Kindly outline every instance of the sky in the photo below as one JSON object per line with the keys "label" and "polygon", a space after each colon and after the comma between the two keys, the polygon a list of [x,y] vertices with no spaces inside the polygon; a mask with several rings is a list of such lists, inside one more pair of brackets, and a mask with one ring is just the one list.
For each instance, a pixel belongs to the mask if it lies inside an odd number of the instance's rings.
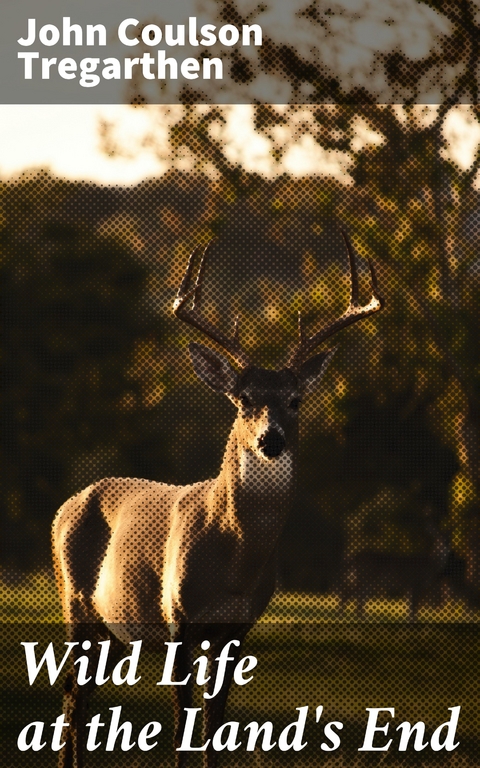
{"label": "sky", "polygon": [[0,110],[0,178],[6,179],[17,175],[23,171],[38,168],[48,169],[56,175],[69,178],[95,181],[100,183],[128,185],[159,174],[164,170],[151,151],[137,152],[133,158],[112,158],[102,151],[99,126],[102,119],[117,121],[125,126],[125,131],[133,123],[133,128],[140,129],[138,117],[129,107],[123,106],[100,107],[96,105],[1,105]]}
{"label": "sky", "polygon": [[[114,185],[131,185],[147,178],[158,177],[168,169],[168,163],[160,160],[153,150],[141,146],[141,138],[150,125],[151,116],[148,110],[119,105],[101,106],[93,105],[1,105],[0,110],[0,178],[5,180],[31,169],[47,169],[57,176]],[[230,125],[225,134],[229,147],[230,159],[242,162],[247,169],[269,175],[273,173],[268,142],[254,133],[251,107],[236,105],[230,111]],[[345,178],[346,164],[331,154],[323,152],[308,136],[290,147],[281,169],[298,176],[306,175],[316,168],[319,172]],[[469,167],[480,140],[480,125],[469,117],[468,108],[459,108],[449,116],[446,131],[452,155],[463,168]],[[100,125],[102,121],[112,122],[121,144],[126,148],[126,156],[109,156],[102,147]]]}
{"label": "sky", "polygon": [[[0,179],[8,179],[30,169],[47,169],[55,175],[105,184],[128,185],[163,174],[170,167],[167,159],[161,160],[159,155],[168,155],[167,147],[162,147],[162,128],[165,143],[166,130],[154,107],[133,109],[125,105],[5,105],[0,105]],[[414,60],[426,55],[436,34],[448,31],[445,20],[426,5],[412,0],[331,0],[335,13],[329,20],[329,29],[310,24],[296,13],[299,3],[266,5],[260,20],[271,36],[286,39],[306,52],[316,50],[316,55],[326,58],[330,67],[352,81],[349,86],[361,84],[366,75],[372,86],[372,55],[397,48]],[[274,169],[269,142],[254,132],[251,106],[230,106],[230,122],[221,134],[231,160],[241,162],[246,169],[269,175],[284,171],[300,176],[316,171],[348,180],[348,166],[338,153],[323,152],[308,135],[289,145],[281,167]],[[470,164],[480,140],[480,125],[472,120],[468,121],[468,109],[460,108],[448,117],[447,132],[452,156],[464,168]],[[176,7],[186,19],[190,13],[201,13],[207,18],[215,18],[215,0],[165,0],[162,8]],[[102,146],[99,127],[103,120],[114,125],[119,144],[126,150],[123,154],[108,154]],[[78,0],[44,0],[42,8],[49,7],[52,20],[70,8],[79,11]],[[156,115],[156,151],[142,145],[142,138],[151,126],[152,114]],[[155,0],[137,0],[136,13],[139,18],[150,9]],[[34,0],[7,0],[6,11],[29,5]],[[131,0],[117,0],[117,5],[127,17],[131,11]],[[259,5],[253,0],[247,0],[252,9]],[[358,141],[372,140],[364,134]],[[99,6],[107,5],[107,0],[99,0]]]}
{"label": "sky", "polygon": [[[100,183],[125,185],[134,184],[144,179],[160,175],[168,169],[168,162],[162,162],[153,150],[140,147],[142,134],[148,129],[150,117],[146,110],[119,105],[100,106],[92,105],[1,105],[0,110],[0,178],[5,179],[17,176],[22,171],[41,168],[63,177],[93,181]],[[247,105],[236,105],[231,108],[230,128],[226,133],[231,159],[241,161],[248,170],[272,174],[269,143],[254,133],[251,108]],[[305,136],[302,141],[293,146],[287,154],[282,169],[300,176],[311,172],[312,165],[319,167],[324,173],[338,175],[343,173],[344,165],[325,153]],[[100,128],[102,120],[113,123],[120,142],[130,156],[109,156],[102,147]]]}

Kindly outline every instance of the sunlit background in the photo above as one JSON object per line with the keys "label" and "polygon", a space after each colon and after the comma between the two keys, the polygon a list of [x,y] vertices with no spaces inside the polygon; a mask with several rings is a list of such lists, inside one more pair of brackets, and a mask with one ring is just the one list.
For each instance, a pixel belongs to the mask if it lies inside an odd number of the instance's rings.
{"label": "sunlit background", "polygon": [[[172,165],[168,150],[168,125],[175,114],[153,106],[134,109],[123,105],[5,105],[0,106],[0,178],[7,179],[29,169],[47,169],[57,176],[106,184],[128,185],[164,174]],[[377,103],[381,103],[385,80],[381,64],[384,55],[396,50],[413,62],[420,62],[436,46],[436,36],[452,31],[447,15],[438,14],[427,4],[411,0],[372,2],[361,0],[337,0],[324,9],[326,23],[312,24],[301,3],[265,5],[260,12],[255,3],[243,4],[243,12],[255,13],[250,19],[260,22],[272,41],[286,41],[310,61],[335,73],[344,88],[364,87],[377,92]],[[228,123],[219,130],[228,158],[233,162],[240,162],[247,171],[273,177],[284,172],[300,177],[309,174],[326,174],[349,183],[347,158],[338,152],[326,152],[308,135],[294,136],[291,132],[284,137],[285,150],[280,161],[273,161],[272,143],[253,129],[253,109],[248,105],[230,107]],[[449,155],[464,169],[472,163],[480,138],[480,125],[472,120],[467,106],[459,106],[450,112],[443,128]],[[258,75],[246,95],[247,102],[257,96],[264,101],[292,101],[288,80],[271,73]],[[201,19],[214,20],[219,9],[213,1],[182,0],[175,3],[176,12],[185,18],[194,13]],[[74,12],[74,3],[45,0],[41,8],[53,20],[61,13]],[[440,85],[432,77],[421,86],[425,103],[434,104],[442,100]],[[357,128],[358,145],[379,140],[359,124]],[[136,16],[151,15],[151,0],[143,0],[136,5]],[[130,5],[120,0],[115,9],[128,17]],[[109,141],[102,140],[102,127],[111,126]],[[435,106],[425,109],[425,120],[431,119]],[[145,82],[146,95],[158,84]],[[189,170],[188,159],[183,159],[184,170]],[[118,101],[124,100],[125,94],[118,91]],[[278,125],[276,139],[282,141]],[[246,55],[253,56],[255,51],[247,51]],[[111,146],[112,134],[116,145]]]}
{"label": "sunlit background", "polygon": [[[478,109],[462,103],[476,90],[468,66],[462,67],[471,42],[468,24],[460,24],[449,6],[443,14],[416,0],[385,0],[383,4],[340,0],[327,6],[314,2],[309,17],[300,4],[262,11],[261,22],[274,44],[286,40],[311,66],[289,72],[258,66],[251,87],[275,96],[278,103],[262,105],[154,105],[137,98],[137,105],[4,105],[0,107],[0,166],[2,246],[11,321],[9,395],[11,482],[5,496],[12,541],[5,554],[12,573],[32,572],[48,564],[48,528],[55,509],[68,495],[107,471],[191,483],[193,466],[199,477],[216,472],[223,444],[221,426],[201,467],[194,445],[202,431],[199,408],[195,412],[196,437],[180,440],[186,456],[169,464],[176,421],[161,442],[158,435],[183,397],[181,434],[190,430],[191,372],[185,353],[186,335],[172,322],[170,306],[190,245],[217,236],[224,239],[218,255],[239,291],[224,283],[224,322],[228,324],[229,296],[238,303],[253,350],[271,366],[291,341],[296,308],[303,306],[309,318],[344,310],[349,285],[340,227],[348,227],[359,255],[375,258],[390,311],[347,339],[317,403],[319,417],[304,419],[317,441],[309,457],[324,452],[324,480],[312,491],[316,470],[310,467],[304,503],[314,527],[325,515],[325,484],[356,439],[375,439],[383,428],[388,446],[401,428],[404,410],[428,436],[432,472],[448,444],[448,470],[413,481],[401,462],[392,488],[388,468],[378,447],[376,472],[382,464],[385,475],[351,496],[348,509],[341,495],[329,505],[337,542],[329,581],[320,575],[317,534],[308,535],[306,522],[296,556],[309,578],[284,577],[288,588],[318,591],[334,584],[333,568],[347,539],[410,558],[428,540],[427,530],[413,531],[418,509],[435,518],[462,568],[478,571],[473,514],[476,452],[468,448],[477,388],[476,323],[478,279],[480,125]],[[385,83],[412,92],[412,105],[385,106],[379,96]],[[87,398],[93,412],[76,400],[75,420],[66,416],[71,390],[80,382],[99,391]],[[292,93],[307,94],[331,93],[313,105],[288,106]],[[115,431],[100,430],[97,414],[111,407]],[[107,319],[104,328],[88,310],[93,294]],[[450,35],[455,27],[457,70],[450,72]],[[84,308],[67,329],[64,314],[76,304]],[[35,539],[41,518],[42,557],[27,544]],[[307,569],[302,547],[307,539],[315,543]],[[181,4],[185,18],[199,5],[195,0]],[[118,392],[114,399],[109,389],[113,364]],[[209,0],[201,5],[203,15],[216,13]],[[366,434],[360,414],[373,414]],[[123,295],[122,280],[130,281],[131,292]],[[382,428],[372,428],[375,418],[386,418]],[[146,314],[138,326],[137,304]]]}
{"label": "sunlit background", "polygon": [[[171,308],[191,246],[215,239],[203,297],[205,309],[226,330],[240,314],[242,339],[253,359],[266,367],[279,365],[297,334],[297,310],[301,308],[310,330],[346,311],[351,280],[341,230],[348,231],[359,260],[362,299],[368,300],[368,258],[374,261],[387,309],[341,335],[335,359],[319,389],[302,406],[297,498],[279,547],[278,589],[262,621],[297,660],[286,694],[279,688],[279,711],[311,681],[326,695],[324,670],[328,668],[340,717],[351,720],[377,675],[383,702],[386,681],[397,685],[415,711],[423,700],[440,709],[460,702],[476,714],[479,669],[465,633],[458,653],[458,630],[480,621],[480,258],[480,111],[476,104],[476,72],[470,52],[478,50],[480,11],[472,0],[460,4],[469,23],[456,19],[456,3],[444,3],[444,16],[419,0],[310,2],[313,23],[294,14],[298,4],[279,4],[280,14],[265,13],[262,22],[274,40],[286,38],[314,65],[303,83],[305,96],[334,73],[342,89],[310,106],[285,107],[303,75],[303,65],[275,82],[267,66],[254,83],[259,93],[275,93],[277,105],[241,106],[4,105],[0,107],[0,275],[3,281],[1,499],[4,523],[0,577],[0,608],[5,621],[63,622],[50,558],[50,529],[55,512],[68,497],[104,476],[139,477],[182,485],[216,475],[233,418],[233,405],[196,381],[186,348],[197,335],[173,317]],[[393,86],[423,88],[426,104],[383,106],[381,68],[391,64]],[[395,630],[416,619],[425,624],[409,651]],[[463,725],[472,753],[478,754],[478,723],[465,715]],[[18,720],[27,697],[16,671],[9,681],[18,701]],[[282,635],[283,628],[308,622],[315,631]],[[377,100],[357,99],[359,85],[376,90]],[[266,682],[260,702],[270,707],[273,697]],[[17,727],[9,711],[1,722],[13,733]],[[186,17],[198,0],[179,2]],[[422,71],[422,61],[432,49],[437,57]],[[215,3],[202,0],[202,13],[211,14]],[[254,0],[241,4],[253,13],[259,10]],[[453,25],[456,43],[452,54],[448,37]],[[379,624],[393,625],[392,641]],[[407,655],[418,664],[408,673]]]}
{"label": "sunlit background", "polygon": [[[168,108],[155,106],[135,107],[120,105],[1,105],[0,110],[0,178],[7,180],[28,170],[44,169],[59,177],[96,182],[102,184],[128,185],[159,176],[169,170],[171,162],[168,156],[167,118],[160,131],[159,117],[164,116]],[[350,182],[347,157],[338,152],[326,152],[308,135],[296,140],[289,134],[288,146],[280,163],[273,162],[271,141],[254,130],[253,109],[248,105],[234,105],[228,108],[228,124],[221,129],[226,152],[232,162],[240,162],[246,171],[259,173],[272,178],[285,172],[298,177],[314,174],[333,176],[346,183]],[[445,122],[444,135],[448,144],[447,154],[463,169],[470,167],[480,142],[480,125],[472,116],[469,106],[461,105],[451,111]],[[377,142],[379,137],[358,125],[357,134],[358,145]],[[111,125],[115,140],[115,151],[103,139],[102,127],[106,124]],[[152,125],[156,126],[155,145],[145,146],[145,135],[151,131]],[[424,118],[427,122],[436,107],[424,107]],[[184,170],[190,170],[188,160],[184,160]]]}

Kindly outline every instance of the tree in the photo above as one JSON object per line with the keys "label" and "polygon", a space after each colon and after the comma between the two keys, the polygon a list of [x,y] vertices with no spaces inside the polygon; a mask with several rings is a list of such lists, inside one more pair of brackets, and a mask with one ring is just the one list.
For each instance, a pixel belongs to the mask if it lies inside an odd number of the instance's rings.
{"label": "tree", "polygon": [[[258,105],[255,110],[256,131],[269,140],[273,159],[279,165],[292,143],[308,135],[325,151],[340,153],[346,161],[352,185],[336,197],[329,215],[348,226],[359,252],[366,256],[373,254],[381,266],[381,278],[390,308],[388,316],[378,324],[368,386],[384,396],[409,390],[417,404],[422,398],[428,409],[433,427],[455,452],[460,469],[451,487],[450,525],[456,546],[468,560],[469,580],[480,586],[480,429],[479,390],[480,352],[477,329],[477,310],[480,289],[476,254],[478,205],[475,183],[480,163],[480,148],[467,169],[454,162],[446,140],[447,125],[462,103],[472,105],[465,114],[474,125],[480,121],[478,71],[480,36],[477,5],[471,0],[418,0],[417,5],[438,21],[439,32],[423,58],[410,57],[399,48],[375,55],[373,87],[348,85],[342,75],[318,60],[318,51],[303,53],[294,46],[268,36],[253,66],[231,69],[241,83],[253,82],[259,71],[286,80],[292,89],[292,102],[301,102],[308,92],[307,106]],[[230,156],[221,130],[229,115],[223,108],[194,105],[192,94],[185,94],[186,105],[169,129],[173,161],[185,150],[196,168],[213,168],[232,188],[234,194],[247,194],[253,182]],[[323,10],[315,2],[298,10],[319,33],[331,29],[332,15],[346,12],[341,6]],[[246,23],[239,4],[229,1],[220,5],[219,18],[230,23]],[[351,393],[363,394],[364,388],[352,370],[345,369]],[[401,106],[377,104],[380,94]],[[430,98],[434,82],[436,103],[422,107]]]}
{"label": "tree", "polygon": [[100,235],[85,209],[79,216],[75,199],[80,190],[77,184],[55,180],[43,172],[3,185],[1,202],[0,263],[3,284],[2,301],[2,453],[3,563],[11,569],[25,570],[48,562],[50,524],[54,511],[67,497],[98,476],[130,470],[126,456],[138,433],[139,409],[136,405],[142,396],[141,381],[133,365],[142,345],[161,331],[158,321],[142,302],[147,272],[129,250],[112,235]]}
{"label": "tree", "polygon": [[[451,518],[456,544],[467,557],[470,581],[480,585],[480,468],[479,353],[477,326],[479,292],[475,226],[479,202],[474,186],[480,163],[480,147],[468,168],[462,168],[448,156],[445,133],[447,122],[460,103],[476,105],[478,98],[477,66],[480,38],[477,4],[466,0],[460,3],[438,1],[424,3],[447,21],[450,27],[424,59],[416,62],[397,52],[382,56],[386,80],[394,93],[402,97],[402,107],[376,105],[360,94],[337,92],[334,105],[310,107],[310,120],[296,121],[296,131],[310,134],[324,149],[335,149],[348,155],[356,195],[346,195],[338,214],[355,233],[356,246],[366,255],[373,253],[381,260],[391,306],[389,337],[383,343],[382,388],[412,381],[417,392],[429,392],[431,417],[455,451],[461,469],[453,484]],[[259,108],[258,127],[272,135],[272,126],[296,118],[297,110],[292,108],[275,120],[275,110]],[[437,83],[443,99],[435,108],[423,109],[419,104],[427,82]],[[293,80],[315,83],[317,75],[293,66],[286,75]],[[356,129],[361,121],[376,138],[376,142],[358,146]],[[475,105],[468,110],[468,120],[479,123],[480,113]]]}

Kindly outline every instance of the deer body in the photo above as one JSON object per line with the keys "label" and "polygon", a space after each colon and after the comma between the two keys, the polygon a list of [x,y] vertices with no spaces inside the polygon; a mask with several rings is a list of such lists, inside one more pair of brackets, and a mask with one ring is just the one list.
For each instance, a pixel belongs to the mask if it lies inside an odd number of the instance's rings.
{"label": "deer body", "polygon": [[[189,289],[195,253],[193,253],[173,311],[222,346],[241,367],[237,372],[223,355],[199,344],[190,344],[191,361],[198,377],[217,392],[225,394],[237,407],[237,416],[227,443],[221,468],[217,478],[181,487],[138,479],[109,478],[98,482],[63,504],[53,525],[53,547],[57,580],[71,640],[83,640],[86,626],[93,623],[102,639],[106,628],[124,644],[140,639],[154,648],[171,639],[180,642],[175,672],[181,680],[191,671],[193,653],[200,643],[208,640],[211,656],[211,681],[215,679],[216,655],[227,642],[236,641],[230,655],[239,657],[241,641],[266,607],[275,588],[277,547],[292,501],[295,480],[298,433],[298,413],[301,400],[318,385],[335,351],[329,350],[308,357],[320,343],[336,331],[380,309],[382,304],[375,291],[374,273],[371,268],[373,297],[367,308],[358,305],[358,281],[353,253],[347,240],[352,278],[352,300],[347,314],[307,340],[300,325],[299,343],[286,367],[276,372],[253,366],[238,343],[238,322],[232,340],[211,325],[196,309],[200,296],[207,248],[204,253],[194,289]],[[83,730],[88,690],[79,688],[73,671],[67,683],[64,707],[67,722],[75,723],[59,760],[65,768],[81,768]],[[220,693],[205,702],[204,725],[207,740],[222,723],[233,665]],[[175,744],[181,744],[187,708],[192,706],[192,685],[175,687],[177,718]],[[216,753],[209,748],[205,753],[208,768],[216,765]],[[177,763],[183,765],[187,756],[180,752]],[[193,297],[193,309],[184,306]]]}
{"label": "deer body", "polygon": [[[229,438],[221,470],[217,478],[182,487],[142,480],[114,478],[102,480],[71,499],[59,511],[54,526],[54,549],[57,559],[57,573],[68,575],[62,589],[65,620],[103,621],[111,626],[132,624],[138,635],[138,626],[153,622],[167,626],[183,622],[255,622],[273,590],[274,553],[288,512],[293,486],[297,433],[296,412],[285,426],[289,442],[279,456],[263,457],[248,442],[268,433],[269,420],[280,419],[280,407],[266,404],[254,430],[245,436],[244,414],[237,418]],[[95,515],[97,527],[109,532],[104,544],[91,564],[90,593],[85,595],[83,572],[86,565],[79,565],[80,558],[72,557],[72,546],[87,553],[92,545],[92,526]],[[276,384],[281,373],[252,369],[249,378],[265,375]],[[284,389],[284,400],[290,402],[296,392],[294,378],[291,374],[291,386]],[[97,574],[94,568],[98,560],[102,562]],[[72,615],[72,608],[80,613]]]}

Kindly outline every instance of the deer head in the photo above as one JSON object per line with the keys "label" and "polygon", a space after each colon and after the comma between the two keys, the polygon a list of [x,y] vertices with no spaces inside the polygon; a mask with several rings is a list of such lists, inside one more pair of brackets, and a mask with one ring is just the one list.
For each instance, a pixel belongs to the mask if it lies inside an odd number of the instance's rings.
{"label": "deer head", "polygon": [[[226,394],[238,409],[237,430],[242,446],[260,458],[268,461],[279,457],[294,445],[298,431],[298,415],[302,400],[315,389],[325,372],[337,348],[324,350],[311,357],[317,347],[338,331],[381,310],[385,303],[378,293],[374,268],[369,261],[372,297],[366,307],[359,304],[358,273],[353,249],[346,234],[342,232],[346,245],[350,263],[351,297],[348,309],[342,316],[309,337],[305,333],[300,312],[298,320],[298,341],[285,367],[280,370],[269,370],[254,366],[240,344],[239,331],[239,317],[235,320],[233,336],[228,337],[200,314],[201,294],[207,257],[212,241],[204,248],[194,287],[191,286],[195,260],[201,249],[197,248],[192,253],[172,311],[177,317],[198,329],[224,349],[240,368],[236,370],[225,356],[201,344],[191,343],[189,347],[192,363],[197,376],[214,391]],[[192,299],[191,309],[186,307]]]}

